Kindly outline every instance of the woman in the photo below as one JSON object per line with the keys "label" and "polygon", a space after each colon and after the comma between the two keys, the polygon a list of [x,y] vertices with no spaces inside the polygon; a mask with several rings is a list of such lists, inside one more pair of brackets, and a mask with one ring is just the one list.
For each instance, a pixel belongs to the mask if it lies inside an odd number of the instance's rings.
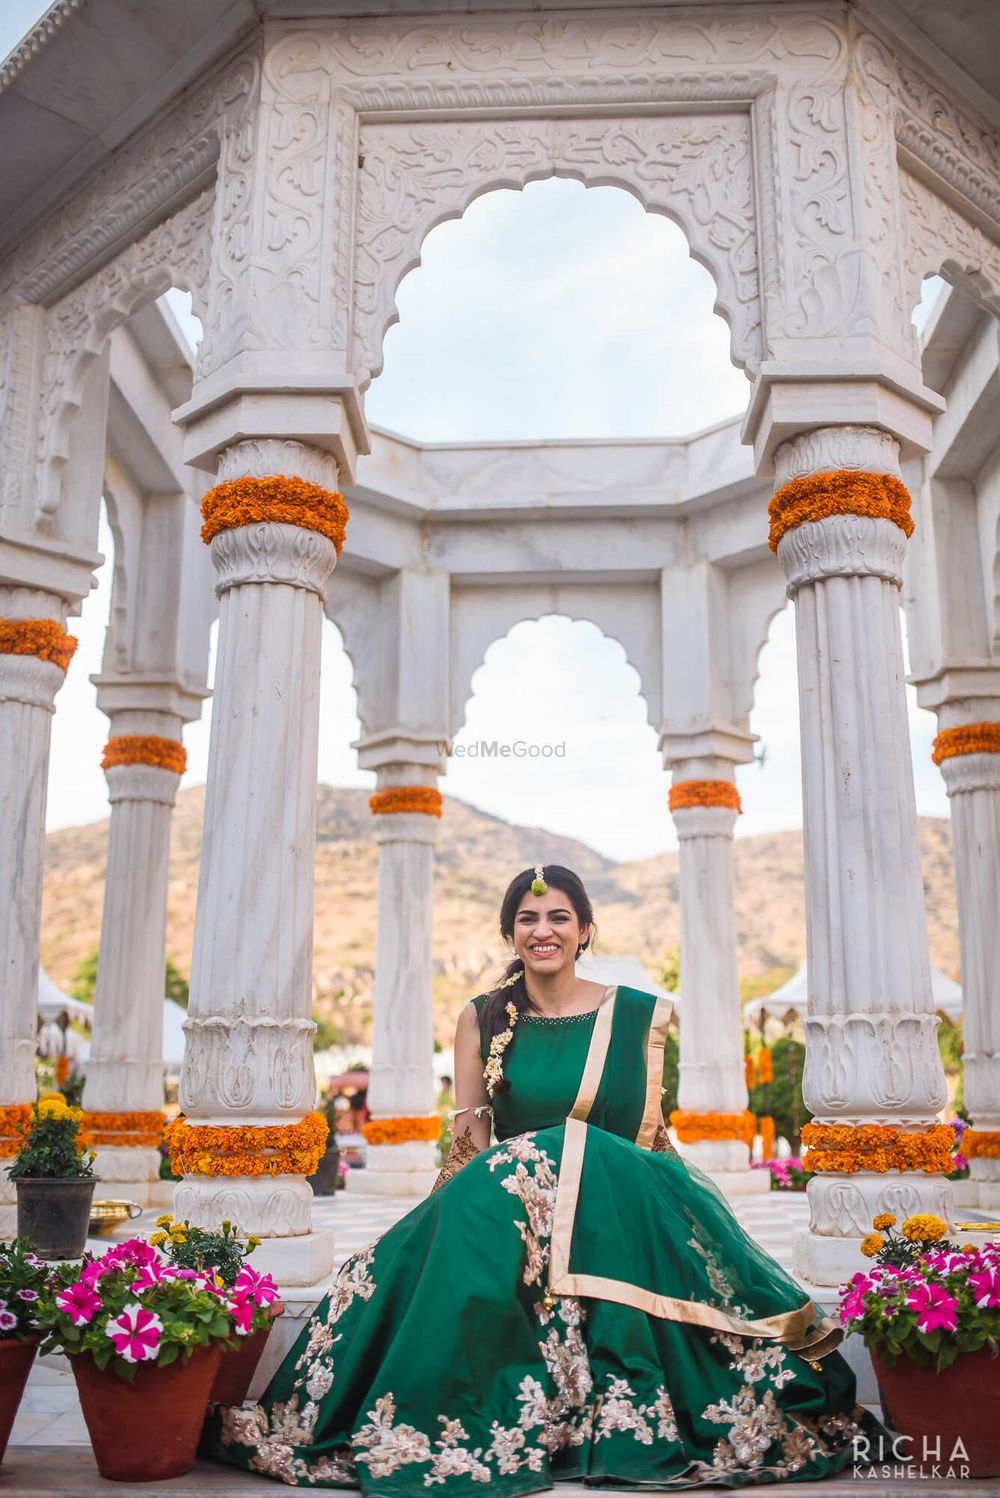
{"label": "woman", "polygon": [[[257,1405],[218,1409],[209,1425],[212,1450],[220,1459],[303,1486],[357,1489],[380,1498],[406,1498],[428,1489],[451,1495],[535,1493],[569,1479],[661,1489],[820,1478],[852,1462],[852,1437],[879,1433],[878,1424],[855,1403],[854,1377],[834,1347],[841,1336],[788,1275],[743,1233],[715,1185],[671,1150],[660,1111],[663,1045],[671,1001],[577,979],[574,961],[592,943],[593,911],[580,879],[564,867],[539,865],[516,876],[504,897],[499,924],[515,955],[498,987],[468,1004],[458,1020],[455,1049],[457,1107],[453,1148],[433,1193],[390,1230],[347,1262]],[[499,1143],[490,1148],[491,1115]]]}

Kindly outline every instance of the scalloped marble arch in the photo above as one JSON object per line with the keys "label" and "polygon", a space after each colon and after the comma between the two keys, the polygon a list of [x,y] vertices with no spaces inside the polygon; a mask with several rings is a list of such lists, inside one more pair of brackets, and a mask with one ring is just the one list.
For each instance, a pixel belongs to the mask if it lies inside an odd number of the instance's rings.
{"label": "scalloped marble arch", "polygon": [[659,632],[659,597],[657,588],[609,583],[596,588],[573,583],[555,589],[548,583],[533,583],[527,578],[518,588],[461,587],[454,590],[452,603],[449,736],[457,734],[465,724],[468,705],[476,691],[472,681],[487,663],[490,647],[508,638],[515,625],[554,616],[592,625],[604,638],[612,640],[623,650],[623,665],[631,668],[637,676],[637,695],[646,703],[647,721],[658,732],[661,715]]}
{"label": "scalloped marble arch", "polygon": [[672,219],[686,236],[691,256],[709,271],[717,288],[715,309],[730,326],[732,362],[752,376],[763,357],[750,112],[742,111],[599,118],[508,119],[362,124],[360,139],[355,245],[352,362],[363,388],[381,371],[384,334],[398,318],[395,300],[401,280],[420,263],[422,242],[436,226],[461,216],[475,199],[496,189],[520,190],[529,183],[557,176],[577,180],[588,187],[613,186],[632,194],[645,210]]}

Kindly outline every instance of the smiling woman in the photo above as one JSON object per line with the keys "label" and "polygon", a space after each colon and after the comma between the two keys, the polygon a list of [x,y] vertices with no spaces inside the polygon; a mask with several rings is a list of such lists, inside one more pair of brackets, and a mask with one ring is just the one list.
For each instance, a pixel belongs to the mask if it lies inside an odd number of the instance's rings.
{"label": "smiling woman", "polygon": [[741,1230],[720,1192],[671,1148],[661,1114],[664,1042],[672,1001],[619,985],[605,988],[575,977],[575,958],[593,938],[593,909],[580,879],[564,866],[535,865],[512,879],[501,907],[500,927],[516,952],[503,979],[464,1009],[456,1033],[456,1141],[436,1191],[372,1245],[348,1261],[258,1404],[219,1408],[209,1425],[216,1456],[298,1486],[356,1487],[380,1498],[407,1498],[423,1484],[463,1497],[478,1483],[510,1498],[571,1480],[672,1489],[823,1477],[851,1463],[855,1438],[875,1436],[881,1429],[855,1402],[854,1377],[835,1350],[842,1333]]}

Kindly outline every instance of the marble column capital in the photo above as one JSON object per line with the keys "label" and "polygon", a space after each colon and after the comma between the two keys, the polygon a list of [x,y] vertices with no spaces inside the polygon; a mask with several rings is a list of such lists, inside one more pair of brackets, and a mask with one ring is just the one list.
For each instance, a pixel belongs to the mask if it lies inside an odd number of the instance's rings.
{"label": "marble column capital", "polygon": [[794,479],[829,470],[848,470],[890,474],[898,479],[901,475],[899,442],[896,437],[879,427],[848,423],[816,427],[779,444],[774,453],[775,486],[780,488]]}
{"label": "marble column capital", "polygon": [[940,768],[949,798],[966,793],[978,791],[1000,791],[1000,753],[973,753],[953,756],[941,761]]}
{"label": "marble column capital", "polygon": [[278,474],[296,477],[329,490],[338,490],[340,474],[335,456],[310,444],[295,440],[260,437],[236,441],[219,454],[217,481],[226,482],[245,477],[262,478]]}
{"label": "marble column capital", "polygon": [[111,806],[122,802],[150,802],[170,807],[174,806],[181,777],[174,772],[156,766],[140,764],[110,766],[105,772]]}
{"label": "marble column capital", "polygon": [[778,543],[777,556],[786,576],[786,593],[793,599],[803,586],[835,577],[872,577],[882,579],[901,589],[907,540],[903,530],[891,520],[850,514],[829,516],[821,520],[807,521],[787,531]]}
{"label": "marble column capital", "polygon": [[719,838],[732,839],[738,812],[731,807],[707,806],[674,808],[672,814],[678,838],[681,842],[697,838]]}
{"label": "marble column capital", "polygon": [[332,542],[317,532],[303,527],[271,522],[256,522],[248,525],[222,531],[211,541],[211,553],[216,572],[215,592],[220,596],[232,588],[248,584],[285,584],[315,593],[325,605],[327,582],[336,564],[336,551]]}
{"label": "marble column capital", "polygon": [[55,698],[65,679],[65,674],[59,666],[31,655],[19,655],[0,653],[0,702],[16,703],[29,707],[39,708],[50,714],[55,712]]}

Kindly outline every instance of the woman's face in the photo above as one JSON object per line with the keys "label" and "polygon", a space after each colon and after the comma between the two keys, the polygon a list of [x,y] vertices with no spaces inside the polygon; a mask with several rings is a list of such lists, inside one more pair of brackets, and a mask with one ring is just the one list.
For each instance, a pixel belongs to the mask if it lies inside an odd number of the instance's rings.
{"label": "woman's face", "polygon": [[550,885],[545,894],[535,895],[528,891],[521,900],[514,919],[513,939],[515,951],[524,963],[526,973],[551,975],[574,965],[578,948],[588,938],[589,926],[580,924],[567,894]]}

